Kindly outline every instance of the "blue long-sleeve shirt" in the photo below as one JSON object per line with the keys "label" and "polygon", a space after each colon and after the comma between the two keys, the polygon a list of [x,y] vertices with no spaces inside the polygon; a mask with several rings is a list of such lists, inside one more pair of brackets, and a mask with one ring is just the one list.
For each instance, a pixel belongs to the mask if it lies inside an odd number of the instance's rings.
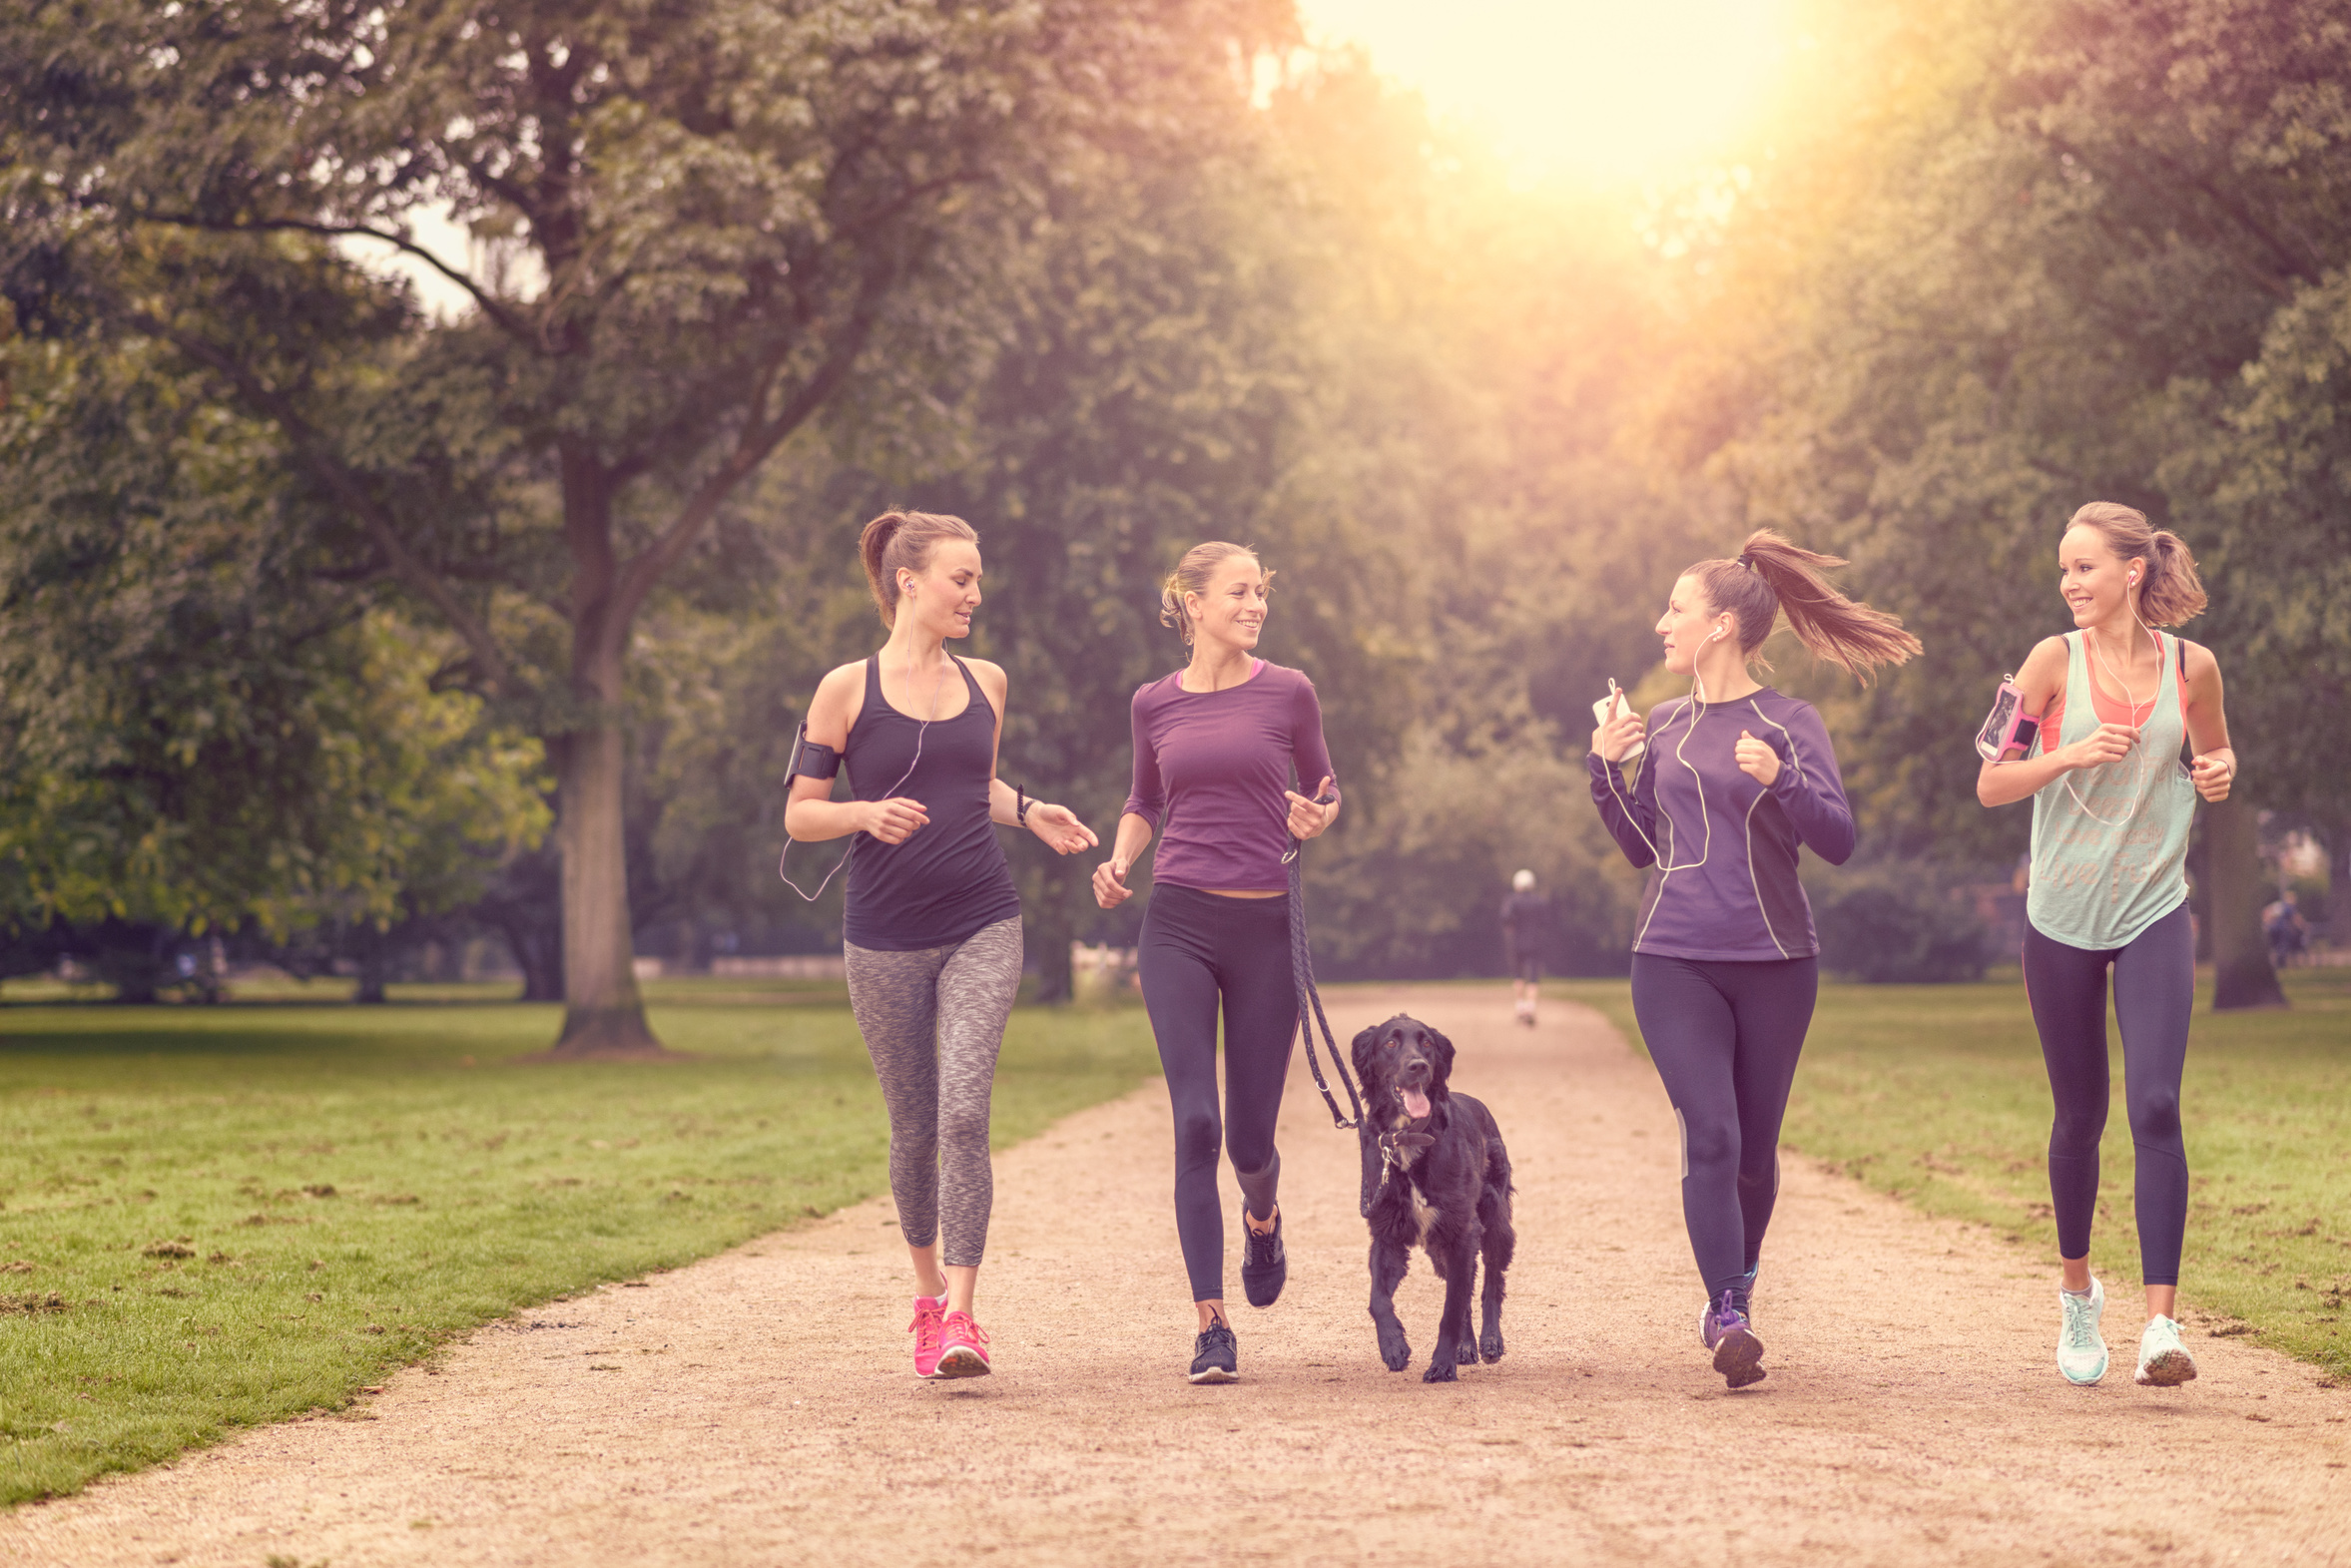
{"label": "blue long-sleeve shirt", "polygon": [[[1856,829],[1825,726],[1812,706],[1767,687],[1739,700],[1710,704],[1701,715],[1689,698],[1662,705],[1648,717],[1645,750],[1634,784],[1627,786],[1620,769],[1591,754],[1587,760],[1593,797],[1609,830],[1632,865],[1652,867],[1634,924],[1634,952],[1699,960],[1764,961],[1818,955],[1818,942],[1796,864],[1800,843],[1831,863],[1844,863],[1856,845]],[[1782,766],[1769,789],[1737,767],[1734,749],[1744,731],[1770,746]]]}

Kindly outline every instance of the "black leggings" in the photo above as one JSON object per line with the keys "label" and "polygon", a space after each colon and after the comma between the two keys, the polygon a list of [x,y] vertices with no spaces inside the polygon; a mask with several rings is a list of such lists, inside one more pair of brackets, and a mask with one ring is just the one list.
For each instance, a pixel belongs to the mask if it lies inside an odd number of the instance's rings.
{"label": "black leggings", "polygon": [[2048,1166],[2061,1257],[2078,1260],[2088,1252],[2099,1183],[2099,1147],[2110,1103],[2106,1032],[2106,967],[2112,966],[2114,1008],[2122,1041],[2127,1111],[2135,1152],[2134,1204],[2144,1285],[2177,1285],[2189,1190],[2179,1103],[2193,995],[2193,933],[2184,902],[2119,949],[2085,950],[2057,941],[2028,924],[2023,953],[2024,975],[2056,1105]]}
{"label": "black leggings", "polygon": [[[1221,1139],[1253,1210],[1262,1221],[1273,1216],[1278,1160],[1274,1136],[1295,1033],[1297,998],[1290,954],[1288,897],[1236,898],[1159,883],[1152,891],[1140,938],[1139,973],[1174,1112],[1176,1224],[1195,1301],[1222,1300],[1225,1237],[1216,1172]],[[1225,1042],[1225,1104],[1221,1116],[1215,1075],[1220,1002]]]}
{"label": "black leggings", "polygon": [[1683,1210],[1695,1259],[1710,1298],[1738,1285],[1755,1266],[1776,1200],[1778,1180],[1777,1141],[1794,1074],[1818,994],[1818,959],[1811,957],[1769,961],[1702,961],[1634,953],[1630,988],[1640,1030],[1681,1124]]}

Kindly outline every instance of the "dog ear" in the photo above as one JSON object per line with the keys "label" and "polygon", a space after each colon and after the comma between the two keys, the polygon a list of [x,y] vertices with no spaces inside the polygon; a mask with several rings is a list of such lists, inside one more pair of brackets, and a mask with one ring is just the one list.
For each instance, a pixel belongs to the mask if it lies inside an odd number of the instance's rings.
{"label": "dog ear", "polygon": [[1438,1069],[1433,1087],[1443,1088],[1448,1085],[1455,1058],[1455,1048],[1449,1037],[1431,1027],[1428,1031],[1431,1040],[1437,1049]]}
{"label": "dog ear", "polygon": [[1368,1076],[1368,1063],[1373,1045],[1383,1024],[1364,1027],[1351,1041],[1350,1055],[1359,1080]]}

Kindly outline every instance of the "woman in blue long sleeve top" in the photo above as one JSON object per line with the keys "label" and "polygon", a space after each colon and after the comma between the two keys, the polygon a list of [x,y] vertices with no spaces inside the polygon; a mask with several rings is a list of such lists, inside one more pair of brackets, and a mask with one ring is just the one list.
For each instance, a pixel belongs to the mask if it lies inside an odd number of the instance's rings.
{"label": "woman in blue long sleeve top", "polygon": [[[1596,729],[1588,762],[1594,802],[1630,863],[1652,868],[1633,928],[1632,990],[1637,1019],[1681,1125],[1684,1217],[1708,1299],[1698,1326],[1715,1368],[1734,1389],[1764,1377],[1749,1300],[1778,1185],[1776,1141],[1818,989],[1818,943],[1797,871],[1799,845],[1840,864],[1855,848],[1856,831],[1825,726],[1811,705],[1756,683],[1749,671],[1782,612],[1807,649],[1860,675],[1920,651],[1897,619],[1845,598],[1822,575],[1843,561],[1800,549],[1769,529],[1754,533],[1737,559],[1700,562],[1678,578],[1658,627],[1669,672],[1692,677],[1692,693],[1641,717],[1623,711]],[[1644,754],[1629,785],[1620,766],[1636,747]]]}

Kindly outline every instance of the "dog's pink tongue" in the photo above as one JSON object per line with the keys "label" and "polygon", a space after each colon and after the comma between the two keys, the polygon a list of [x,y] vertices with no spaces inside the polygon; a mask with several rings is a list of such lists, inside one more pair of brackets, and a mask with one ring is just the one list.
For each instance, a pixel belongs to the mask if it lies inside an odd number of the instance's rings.
{"label": "dog's pink tongue", "polygon": [[1431,1113],[1431,1106],[1429,1098],[1425,1092],[1413,1089],[1402,1089],[1401,1096],[1408,1114],[1416,1120],[1427,1119]]}

